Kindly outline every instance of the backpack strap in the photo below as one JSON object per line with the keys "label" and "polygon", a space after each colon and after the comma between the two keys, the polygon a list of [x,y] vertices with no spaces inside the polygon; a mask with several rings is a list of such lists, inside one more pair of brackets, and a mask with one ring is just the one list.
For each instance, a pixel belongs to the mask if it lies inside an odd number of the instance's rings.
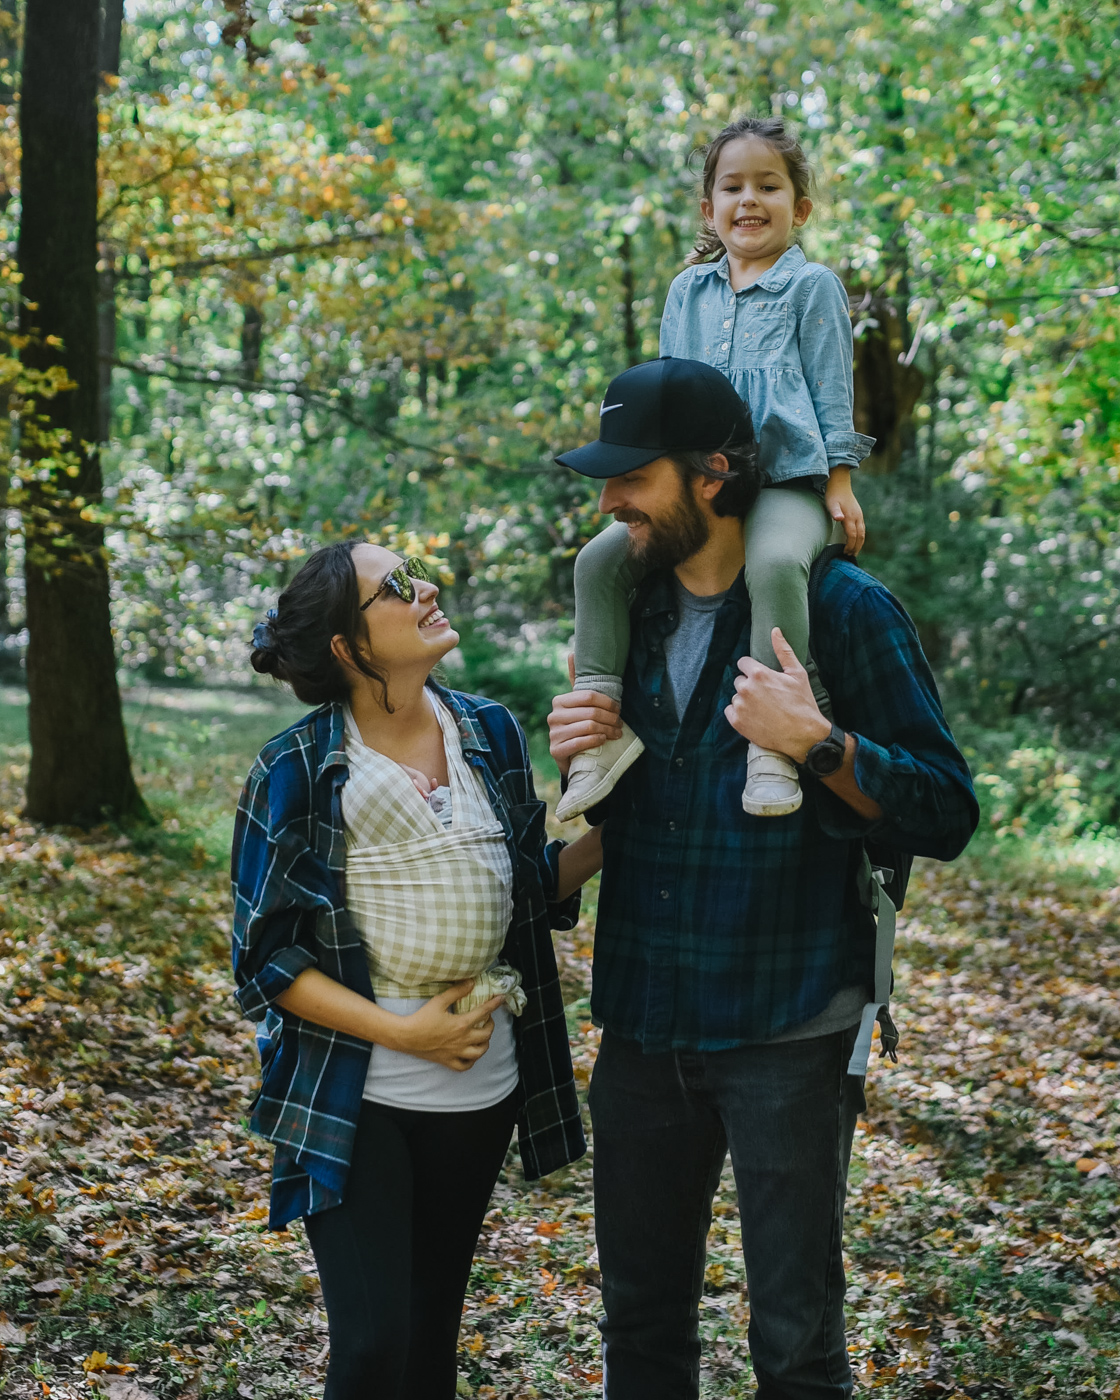
{"label": "backpack strap", "polygon": [[865,1004],[857,1036],[846,1072],[861,1077],[866,1074],[872,1044],[874,1023],[878,1020],[880,1028],[880,1059],[888,1055],[896,1064],[899,1034],[889,1012],[889,1002],[893,984],[892,964],[895,939],[897,909],[884,888],[893,875],[892,871],[873,867],[865,849],[859,879],[861,900],[871,909],[876,925],[873,999]]}

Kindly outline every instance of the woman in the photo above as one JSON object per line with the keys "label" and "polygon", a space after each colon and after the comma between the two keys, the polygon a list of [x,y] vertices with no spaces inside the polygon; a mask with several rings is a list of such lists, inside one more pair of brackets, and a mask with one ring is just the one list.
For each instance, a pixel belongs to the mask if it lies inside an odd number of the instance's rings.
{"label": "woman", "polygon": [[537,1178],[585,1152],[549,925],[571,929],[578,915],[580,885],[602,864],[597,831],[569,845],[544,843],[544,804],[536,799],[525,739],[513,716],[498,704],[443,689],[431,680],[432,669],[458,642],[421,563],[368,543],[344,543],[313,553],[254,634],[253,667],[288,682],[301,700],[320,707],[264,747],[250,772],[238,809],[232,860],[235,913],[233,960],[241,1006],[259,1025],[263,1086],[253,1109],[253,1127],[276,1144],[270,1229],[303,1215],[322,1283],[332,1346],[324,1400],[448,1400],[455,1394],[457,1333],[474,1247],[516,1121],[525,1175]]}

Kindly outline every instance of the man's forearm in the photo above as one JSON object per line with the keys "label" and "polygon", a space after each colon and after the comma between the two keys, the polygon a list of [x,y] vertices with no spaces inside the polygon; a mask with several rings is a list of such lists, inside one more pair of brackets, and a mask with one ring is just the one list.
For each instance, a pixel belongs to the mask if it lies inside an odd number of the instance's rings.
{"label": "man's forearm", "polygon": [[864,794],[858,786],[855,775],[855,759],[858,741],[852,733],[845,733],[845,752],[843,762],[837,772],[820,780],[860,816],[870,820],[878,820],[883,814],[880,805]]}

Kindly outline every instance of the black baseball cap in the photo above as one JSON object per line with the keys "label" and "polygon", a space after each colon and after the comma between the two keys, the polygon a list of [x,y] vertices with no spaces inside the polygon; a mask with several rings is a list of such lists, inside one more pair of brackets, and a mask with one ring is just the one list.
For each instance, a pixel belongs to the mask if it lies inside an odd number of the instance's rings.
{"label": "black baseball cap", "polygon": [[752,442],[753,432],[749,410],[725,374],[704,362],[667,356],[629,368],[611,381],[600,409],[599,440],[555,457],[556,462],[586,476],[605,480],[632,471],[668,454],[697,450],[719,451],[730,444]]}

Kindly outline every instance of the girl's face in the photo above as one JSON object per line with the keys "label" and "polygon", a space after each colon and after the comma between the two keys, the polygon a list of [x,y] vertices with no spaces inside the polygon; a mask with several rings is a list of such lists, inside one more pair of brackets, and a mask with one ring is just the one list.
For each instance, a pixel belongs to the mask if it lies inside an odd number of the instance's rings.
{"label": "girl's face", "polygon": [[[421,669],[425,675],[458,644],[459,638],[437,605],[439,590],[435,584],[421,579],[413,579],[413,600],[407,603],[389,588],[381,589],[386,575],[405,561],[400,556],[380,546],[362,543],[353,550],[352,556],[357,576],[360,604],[374,599],[361,615],[365,623],[369,659],[389,678],[406,670]],[[356,672],[355,683],[361,683],[366,679]],[[346,646],[341,638],[336,638],[335,645]],[[345,665],[346,655],[339,655]]]}
{"label": "girl's face", "polygon": [[809,198],[797,200],[784,158],[768,143],[755,136],[745,136],[728,142],[719,153],[711,197],[701,199],[701,208],[732,259],[748,262],[775,261],[790,247],[793,230],[805,223],[813,207]]}

